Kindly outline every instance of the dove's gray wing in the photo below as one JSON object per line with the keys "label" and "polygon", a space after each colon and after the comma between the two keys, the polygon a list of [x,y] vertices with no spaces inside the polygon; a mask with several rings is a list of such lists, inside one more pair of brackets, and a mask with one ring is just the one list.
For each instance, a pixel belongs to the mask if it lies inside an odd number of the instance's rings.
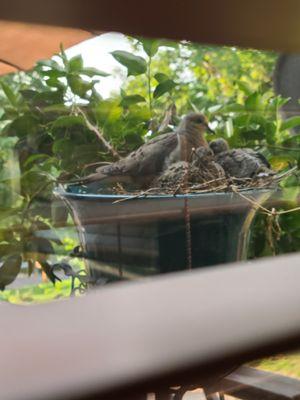
{"label": "dove's gray wing", "polygon": [[148,181],[152,179],[163,170],[166,161],[170,156],[178,147],[178,134],[171,132],[155,137],[135,151],[131,153],[125,158],[117,162],[97,168],[96,173],[94,173],[85,178],[85,182],[91,182],[100,180],[113,181],[136,181],[143,185],[143,180]]}

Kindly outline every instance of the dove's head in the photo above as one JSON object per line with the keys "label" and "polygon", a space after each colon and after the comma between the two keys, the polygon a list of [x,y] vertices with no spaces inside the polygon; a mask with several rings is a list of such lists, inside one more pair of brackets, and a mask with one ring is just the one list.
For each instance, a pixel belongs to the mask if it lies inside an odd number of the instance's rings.
{"label": "dove's head", "polygon": [[210,142],[209,145],[211,149],[215,155],[225,151],[227,151],[229,150],[229,146],[226,140],[222,138],[218,138]]}
{"label": "dove's head", "polygon": [[207,132],[212,133],[216,133],[209,127],[207,118],[201,113],[192,112],[192,113],[187,114],[183,119],[181,125],[187,132],[191,132],[196,130],[201,133]]}

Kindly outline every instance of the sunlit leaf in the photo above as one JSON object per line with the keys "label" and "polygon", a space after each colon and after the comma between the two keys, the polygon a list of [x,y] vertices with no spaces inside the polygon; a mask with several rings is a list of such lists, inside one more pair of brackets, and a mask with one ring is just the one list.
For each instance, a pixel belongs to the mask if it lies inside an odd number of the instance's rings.
{"label": "sunlit leaf", "polygon": [[239,89],[247,95],[250,96],[253,92],[253,90],[249,87],[250,86],[243,81],[239,80],[236,83]]}
{"label": "sunlit leaf", "polygon": [[80,74],[83,75],[85,75],[91,77],[97,76],[106,77],[112,75],[108,73],[100,70],[96,68],[90,67],[85,67],[80,70]]}
{"label": "sunlit leaf", "polygon": [[290,118],[289,118],[282,122],[280,128],[281,131],[288,129],[296,128],[294,127],[300,126],[300,116],[295,116]]}
{"label": "sunlit leaf", "polygon": [[294,160],[292,156],[287,154],[283,154],[281,155],[275,155],[269,158],[269,161],[271,165],[273,170],[279,171],[290,166],[290,165],[294,163]]}
{"label": "sunlit leaf", "polygon": [[69,72],[78,72],[82,70],[83,66],[83,59],[81,55],[77,55],[68,60],[68,66]]}
{"label": "sunlit leaf", "polygon": [[126,67],[128,72],[128,76],[133,75],[139,75],[145,73],[147,69],[147,63],[145,59],[139,56],[137,56],[133,54],[126,51],[120,51],[122,50],[118,51],[115,51],[111,53],[114,58],[121,64]]}
{"label": "sunlit leaf", "polygon": [[155,39],[140,39],[141,44],[142,42],[143,49],[149,57],[153,57],[157,52],[159,48],[160,44],[160,41]]}

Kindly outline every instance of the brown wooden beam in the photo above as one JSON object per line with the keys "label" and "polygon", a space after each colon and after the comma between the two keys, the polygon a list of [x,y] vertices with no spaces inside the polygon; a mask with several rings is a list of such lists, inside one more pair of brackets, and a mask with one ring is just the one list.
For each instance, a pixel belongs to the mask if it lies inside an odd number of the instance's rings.
{"label": "brown wooden beam", "polygon": [[291,51],[295,52],[300,51],[300,2],[296,0],[254,0],[250,1],[232,0],[215,1],[193,0],[153,0],[149,1],[135,0],[118,1],[108,0],[54,0],[50,1],[32,0],[21,1],[17,0],[2,0],[0,8],[0,19],[14,20],[75,27],[92,30],[111,31],[121,31],[129,34],[178,39],[186,39],[198,42],[259,48],[272,49],[286,52]]}

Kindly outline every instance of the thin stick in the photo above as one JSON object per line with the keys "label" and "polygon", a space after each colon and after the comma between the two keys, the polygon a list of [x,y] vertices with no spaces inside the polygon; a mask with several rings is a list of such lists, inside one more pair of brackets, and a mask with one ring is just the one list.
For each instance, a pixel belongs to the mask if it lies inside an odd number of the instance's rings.
{"label": "thin stick", "polygon": [[95,134],[102,143],[107,150],[112,154],[114,158],[118,160],[122,158],[121,157],[119,154],[113,147],[105,138],[103,132],[89,121],[85,113],[79,108],[78,107],[78,112],[82,115],[85,121],[87,128],[91,131],[95,133]]}
{"label": "thin stick", "polygon": [[256,209],[260,209],[267,213],[268,215],[272,214],[271,211],[270,211],[257,202],[253,199],[250,198],[240,193],[235,186],[232,185],[231,188],[233,192],[237,194],[244,199],[251,203]]}
{"label": "thin stick", "polygon": [[194,185],[191,186],[191,189],[195,189],[203,187],[215,182],[221,181],[225,179],[224,177],[219,177],[221,178],[218,178],[211,180],[208,181],[200,184]]}
{"label": "thin stick", "polygon": [[133,196],[128,197],[119,199],[113,202],[112,204],[115,204],[130,200],[131,200],[143,197],[147,195],[147,194],[152,192],[153,191],[158,190],[158,188],[151,188],[149,189],[141,192]]}
{"label": "thin stick", "polygon": [[300,211],[300,207],[297,207],[292,209],[280,211],[278,212],[276,211],[277,216],[278,215],[285,214],[291,212]]}

